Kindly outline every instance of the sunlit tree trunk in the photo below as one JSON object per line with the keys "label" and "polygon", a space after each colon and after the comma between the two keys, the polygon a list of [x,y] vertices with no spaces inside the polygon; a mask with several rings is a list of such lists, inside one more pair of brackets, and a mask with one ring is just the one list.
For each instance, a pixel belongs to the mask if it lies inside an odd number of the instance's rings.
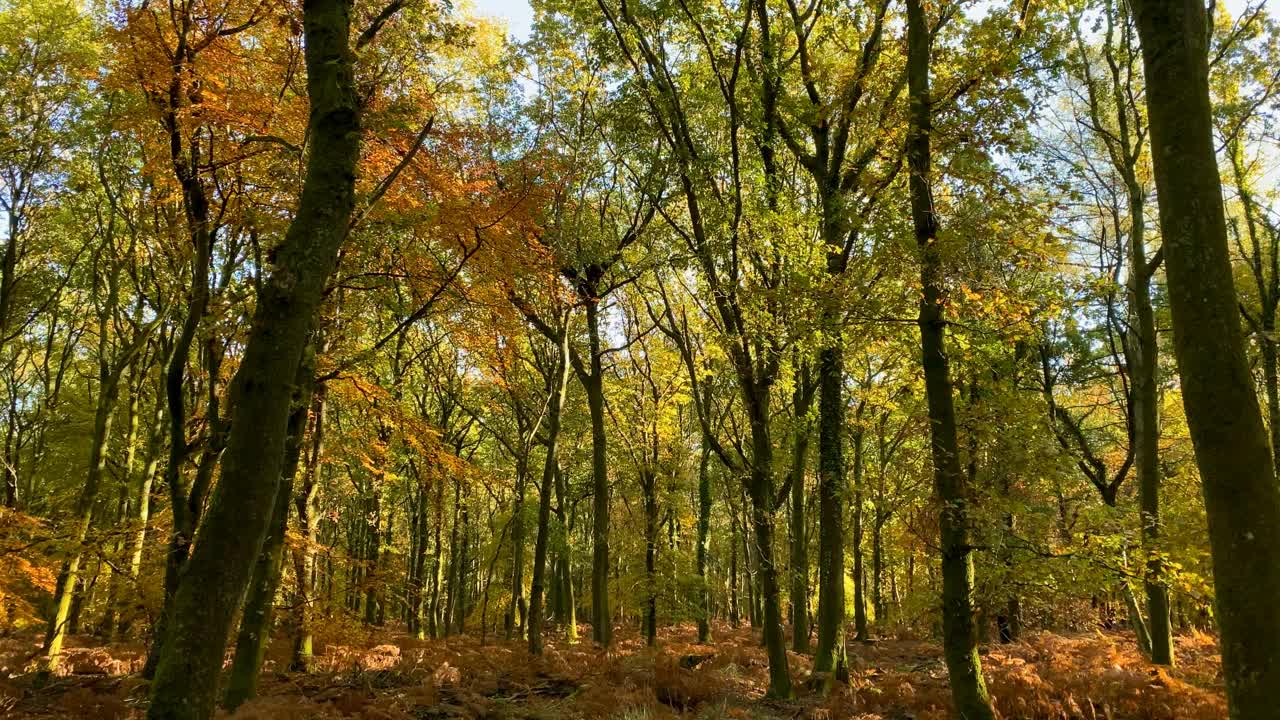
{"label": "sunlit tree trunk", "polygon": [[[136,586],[140,575],[150,514],[150,506],[152,486],[159,466],[164,438],[164,414],[163,393],[157,393],[157,402],[148,427],[144,466],[136,488],[133,492],[134,521],[138,526],[131,536],[129,548],[128,579],[131,586]],[[117,627],[114,631],[116,637],[125,637],[132,627],[137,606],[136,602],[127,602],[122,606]]]}
{"label": "sunlit tree trunk", "polygon": [[[140,421],[139,408],[142,384],[139,375],[140,367],[134,364],[128,386],[129,397],[126,405],[125,462],[119,485],[119,500],[115,521],[120,524],[127,523],[129,511],[132,503],[131,490],[137,453],[137,441]],[[108,567],[108,597],[103,617],[98,629],[99,635],[109,641],[116,627],[120,612],[120,596],[123,581],[122,574],[112,567]],[[121,562],[125,544],[122,536],[115,541],[113,553],[116,562]],[[139,319],[139,313],[135,313],[135,318]]]}
{"label": "sunlit tree trunk", "polygon": [[316,583],[317,570],[315,549],[319,538],[319,519],[316,514],[316,500],[318,492],[320,467],[323,457],[325,432],[326,398],[325,388],[321,386],[313,390],[310,410],[312,426],[308,458],[300,489],[294,499],[300,532],[304,543],[294,554],[297,591],[293,609],[294,638],[290,669],[300,672],[310,672],[313,658],[312,620],[318,598]]}

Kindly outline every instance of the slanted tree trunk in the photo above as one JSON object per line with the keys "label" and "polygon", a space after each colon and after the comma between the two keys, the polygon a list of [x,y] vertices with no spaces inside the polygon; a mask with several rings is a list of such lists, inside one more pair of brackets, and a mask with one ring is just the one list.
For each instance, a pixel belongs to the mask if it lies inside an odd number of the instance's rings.
{"label": "slanted tree trunk", "polygon": [[[63,564],[54,600],[54,611],[44,647],[45,658],[42,673],[55,673],[60,665],[62,645],[74,621],[73,599],[81,582],[80,571],[84,556],[83,548],[91,527],[94,507],[102,477],[105,471],[115,402],[118,396],[118,375],[113,379],[105,358],[100,361],[99,395],[95,408],[94,422],[90,443],[89,471],[75,506],[71,540],[73,549]],[[105,339],[105,327],[100,327]]]}
{"label": "slanted tree trunk", "polygon": [[78,623],[80,605],[76,605],[77,588],[83,582],[80,573],[101,481],[106,470],[113,418],[123,372],[141,350],[154,324],[140,330],[127,346],[119,346],[121,339],[115,337],[112,328],[118,319],[115,315],[119,304],[120,263],[114,252],[114,208],[105,228],[104,260],[109,266],[106,273],[104,295],[99,297],[97,313],[98,335],[98,395],[95,405],[87,475],[73,509],[69,555],[64,559],[55,592],[54,610],[43,648],[45,657],[40,673],[42,680],[58,669],[65,637]]}
{"label": "slanted tree trunk", "polygon": [[[131,587],[136,587],[140,575],[150,514],[150,505],[152,486],[158,470],[164,438],[164,406],[162,393],[157,393],[157,402],[148,427],[144,464],[134,496],[135,520],[137,528],[130,538],[128,572],[128,582]],[[136,601],[123,604],[114,633],[116,638],[127,636],[132,627],[138,606]]]}
{"label": "slanted tree trunk", "polygon": [[[165,391],[168,413],[169,452],[163,475],[163,485],[169,489],[174,527],[167,552],[162,611],[153,632],[153,642],[142,673],[145,678],[152,678],[158,663],[161,641],[166,633],[173,600],[199,519],[198,514],[203,507],[206,473],[200,473],[189,489],[183,482],[183,466],[193,449],[186,436],[187,415],[186,396],[187,365],[210,300],[210,268],[213,256],[214,238],[207,190],[199,174],[200,151],[189,148],[179,117],[189,103],[188,68],[198,54],[189,35],[191,22],[182,22],[173,53],[174,62],[161,121],[169,140],[171,167],[182,191],[184,215],[191,244],[191,282],[188,292],[186,313],[173,345],[165,373]],[[210,413],[205,459],[221,443],[217,413]],[[211,385],[216,384],[217,372],[211,372],[208,379]],[[202,466],[211,470],[213,462],[205,461]]]}
{"label": "slanted tree trunk", "polygon": [[1208,83],[1208,24],[1204,5],[1197,0],[1135,0],[1133,4],[1142,45],[1153,158],[1176,355],[1187,419],[1200,472],[1208,522],[1228,704],[1232,718],[1276,717],[1275,688],[1280,687],[1280,594],[1280,486],[1276,482],[1268,434],[1257,401],[1238,318],[1220,180],[1213,137],[1213,122]]}
{"label": "slanted tree trunk", "polygon": [[944,284],[942,261],[937,245],[938,222],[934,211],[931,184],[931,150],[932,114],[929,86],[931,39],[922,0],[907,0],[907,66],[910,113],[907,149],[913,227],[920,253],[922,295],[918,320],[929,417],[935,490],[939,504],[941,568],[943,577],[942,604],[944,651],[956,713],[966,720],[994,720],[994,713],[981,671],[972,603],[973,583],[972,542],[969,535],[969,491],[959,457],[953,391],[945,345],[946,321],[943,314]]}
{"label": "slanted tree trunk", "polygon": [[295,402],[289,416],[282,474],[274,500],[269,529],[254,567],[243,611],[234,654],[222,704],[231,714],[243,703],[255,697],[262,664],[269,643],[273,623],[275,599],[283,566],[285,539],[295,477],[299,468],[304,438],[307,428],[314,373],[314,358],[306,358],[314,351],[306,351],[297,373]]}
{"label": "slanted tree trunk", "polygon": [[350,38],[351,0],[307,0],[302,7],[310,114],[310,150],[299,206],[276,256],[276,268],[262,286],[238,373],[229,390],[236,416],[222,460],[221,478],[174,601],[151,692],[150,720],[205,720],[212,715],[228,634],[255,560],[267,532],[282,467],[295,374],[315,321],[324,286],[333,271],[352,216],[361,131]]}

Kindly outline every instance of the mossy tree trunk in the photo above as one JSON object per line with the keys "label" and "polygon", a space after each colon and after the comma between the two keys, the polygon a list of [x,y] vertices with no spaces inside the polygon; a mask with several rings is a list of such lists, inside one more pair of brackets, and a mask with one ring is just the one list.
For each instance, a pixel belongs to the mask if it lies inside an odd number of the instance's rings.
{"label": "mossy tree trunk", "polygon": [[273,506],[269,529],[255,564],[243,610],[232,663],[222,706],[232,713],[243,703],[255,697],[262,664],[269,643],[274,617],[275,600],[283,567],[285,540],[294,484],[303,451],[303,441],[308,425],[314,374],[314,359],[312,351],[308,351],[298,369],[294,404],[289,415],[283,467]]}
{"label": "mossy tree trunk", "polygon": [[1233,718],[1276,718],[1275,688],[1280,687],[1280,596],[1280,486],[1276,482],[1269,436],[1262,418],[1240,328],[1213,129],[1213,114],[1209,92],[1209,27],[1205,7],[1199,0],[1134,0],[1133,5],[1142,46],[1152,150],[1176,357],[1186,415],[1200,473],[1208,523],[1228,707]]}
{"label": "mossy tree trunk", "polygon": [[789,569],[792,618],[792,650],[799,653],[807,653],[809,649],[808,605],[809,591],[809,563],[806,527],[805,478],[810,440],[809,414],[814,390],[808,363],[801,363],[796,375],[793,396],[794,425],[790,474],[790,558]]}
{"label": "mossy tree trunk", "polygon": [[956,713],[967,720],[994,720],[994,713],[982,674],[972,604],[973,582],[972,542],[970,538],[970,492],[960,463],[952,382],[945,345],[944,286],[942,259],[937,244],[938,222],[934,211],[931,183],[931,148],[932,114],[929,81],[932,37],[921,0],[907,0],[907,65],[910,114],[907,149],[913,227],[920,253],[922,294],[918,320],[929,417],[935,491],[939,507],[944,651]]}
{"label": "mossy tree trunk", "polygon": [[229,391],[237,414],[223,455],[220,481],[201,528],[201,540],[190,557],[174,601],[151,690],[150,720],[205,720],[212,716],[228,634],[268,528],[284,461],[287,427],[298,367],[315,322],[325,284],[335,268],[339,251],[347,236],[354,206],[356,167],[360,152],[361,128],[350,37],[352,0],[305,0],[302,10],[310,117],[310,149],[299,207],[277,252],[275,269],[262,285],[239,369]]}

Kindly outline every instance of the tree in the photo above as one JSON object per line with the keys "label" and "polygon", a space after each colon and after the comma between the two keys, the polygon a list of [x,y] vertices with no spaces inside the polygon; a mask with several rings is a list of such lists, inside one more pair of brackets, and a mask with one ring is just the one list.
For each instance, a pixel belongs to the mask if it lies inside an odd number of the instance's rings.
{"label": "tree", "polygon": [[908,89],[911,109],[907,153],[913,226],[920,255],[922,297],[918,308],[922,359],[928,403],[935,491],[939,505],[940,547],[943,580],[942,601],[944,655],[948,667],[952,696],[958,713],[964,718],[995,718],[981,670],[972,605],[973,581],[972,542],[970,538],[970,494],[960,462],[951,375],[945,346],[944,277],[931,184],[931,163],[932,101],[929,87],[931,34],[921,0],[907,0],[908,57],[907,61]]}
{"label": "tree", "polygon": [[1209,26],[1204,5],[1190,0],[1140,0],[1133,5],[1141,42],[1152,150],[1177,362],[1186,414],[1200,472],[1208,520],[1229,708],[1235,718],[1269,717],[1276,713],[1271,691],[1280,681],[1280,611],[1269,599],[1280,592],[1280,485],[1276,484],[1269,442],[1246,361],[1228,252],[1226,222],[1214,143],[1208,75]]}
{"label": "tree", "polygon": [[275,270],[263,284],[245,353],[230,393],[238,417],[229,435],[220,480],[201,532],[203,540],[192,555],[183,582],[175,596],[172,617],[162,643],[148,716],[151,720],[211,717],[221,662],[230,625],[267,529],[282,465],[294,376],[315,321],[316,308],[346,236],[355,204],[355,175],[360,147],[360,111],[356,96],[353,52],[368,44],[400,5],[394,4],[351,44],[350,31],[352,3],[348,0],[311,0],[302,9],[312,145],[298,209],[276,256]]}

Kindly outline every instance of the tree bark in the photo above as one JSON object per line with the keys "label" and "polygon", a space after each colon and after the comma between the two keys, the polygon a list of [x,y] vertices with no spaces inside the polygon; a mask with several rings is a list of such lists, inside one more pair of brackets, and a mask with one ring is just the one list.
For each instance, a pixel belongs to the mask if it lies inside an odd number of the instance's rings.
{"label": "tree bark", "polygon": [[809,596],[809,569],[808,546],[805,528],[805,476],[810,436],[808,416],[812,397],[805,386],[809,384],[809,369],[807,364],[796,374],[793,401],[795,420],[791,469],[790,566],[792,621],[792,650],[798,653],[809,652],[808,602]]}
{"label": "tree bark", "polygon": [[1215,151],[1208,79],[1208,24],[1204,5],[1196,0],[1135,0],[1134,6],[1143,53],[1152,150],[1177,361],[1186,415],[1200,472],[1208,522],[1228,704],[1232,718],[1268,718],[1280,716],[1273,692],[1280,686],[1280,608],[1273,599],[1280,596],[1280,486],[1276,482],[1268,434],[1261,415],[1239,325],[1219,173]]}
{"label": "tree bark", "polygon": [[300,204],[277,254],[275,270],[261,288],[242,362],[229,391],[236,414],[222,462],[221,478],[201,530],[201,541],[190,557],[175,600],[151,691],[150,720],[204,720],[212,716],[228,633],[268,527],[281,472],[295,374],[316,316],[324,287],[334,268],[351,220],[361,131],[350,38],[351,0],[305,0],[303,12],[311,145]]}
{"label": "tree bark", "polygon": [[598,299],[588,298],[585,303],[589,349],[589,372],[580,375],[586,391],[591,422],[592,445],[593,539],[592,572],[592,617],[593,639],[597,644],[607,647],[612,643],[612,622],[609,609],[608,584],[609,560],[609,492],[607,470],[607,438],[605,431],[602,354],[599,320]]}
{"label": "tree bark", "polygon": [[553,373],[548,378],[547,388],[549,400],[546,416],[546,451],[542,476],[539,486],[538,523],[529,605],[528,626],[529,651],[533,655],[542,655],[543,596],[547,573],[547,557],[550,540],[551,499],[558,466],[557,448],[560,430],[560,417],[567,388],[569,363],[568,332],[563,329]]}
{"label": "tree bark", "polygon": [[300,364],[296,381],[296,399],[288,420],[283,468],[273,505],[269,530],[255,564],[243,612],[223,703],[228,712],[232,713],[243,703],[255,697],[262,664],[269,643],[273,623],[275,599],[283,566],[285,538],[294,482],[302,456],[303,437],[307,429],[315,362],[306,359],[304,354],[304,361]]}
{"label": "tree bark", "polygon": [[942,602],[944,654],[949,673],[953,700],[958,715],[968,720],[994,720],[994,713],[981,671],[972,603],[973,583],[972,543],[969,536],[969,492],[959,458],[952,382],[945,348],[944,285],[942,262],[937,245],[938,222],[934,211],[931,184],[931,150],[932,112],[929,85],[931,38],[921,0],[907,0],[907,66],[910,115],[907,149],[913,228],[920,252],[922,295],[918,320],[929,417],[935,490],[939,503],[941,568],[943,577]]}

